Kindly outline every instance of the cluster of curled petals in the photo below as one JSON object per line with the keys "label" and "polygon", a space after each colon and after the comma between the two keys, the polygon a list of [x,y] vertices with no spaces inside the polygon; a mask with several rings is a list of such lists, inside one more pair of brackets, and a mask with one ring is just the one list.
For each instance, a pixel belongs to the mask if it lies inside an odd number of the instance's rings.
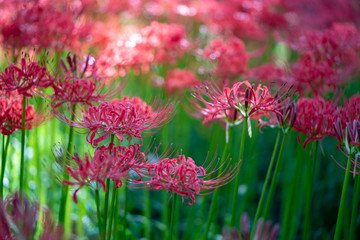
{"label": "cluster of curled petals", "polygon": [[206,173],[207,169],[197,166],[192,158],[181,155],[177,158],[166,158],[150,166],[151,173],[154,174],[149,183],[149,187],[154,190],[160,190],[164,189],[168,192],[176,193],[185,198],[190,198],[188,204],[192,206],[195,202],[195,195],[203,194],[210,190],[210,192],[215,189],[228,183],[237,171],[237,167],[229,170],[228,167],[214,178],[210,177],[221,168],[222,170],[222,166],[216,166],[212,172]]}
{"label": "cluster of curled petals", "polygon": [[193,104],[194,109],[200,113],[204,119],[204,123],[208,122],[212,120],[223,119],[228,123],[234,125],[238,124],[246,118],[253,118],[258,119],[262,116],[267,115],[271,112],[276,113],[280,113],[279,111],[283,106],[286,99],[291,98],[290,89],[283,92],[282,94],[279,89],[272,97],[268,88],[259,84],[258,86],[252,85],[247,81],[236,82],[231,88],[225,86],[222,91],[216,86],[212,84],[204,84],[196,88],[192,95],[196,100]]}
{"label": "cluster of curled petals", "polygon": [[172,94],[176,92],[181,91],[187,88],[189,88],[195,86],[199,84],[198,80],[196,76],[192,71],[188,70],[179,69],[175,69],[171,71],[170,71],[166,77],[165,80],[165,84],[164,82],[165,89],[168,94]]}
{"label": "cluster of curled petals", "polygon": [[294,130],[306,135],[308,137],[303,146],[305,147],[309,141],[321,140],[328,135],[334,136],[333,122],[336,121],[336,116],[338,116],[339,110],[336,106],[336,104],[331,101],[326,101],[322,98],[318,96],[314,98],[300,98],[298,102],[298,111],[297,115],[296,120],[293,127]]}
{"label": "cluster of curled petals", "polygon": [[14,49],[30,46],[37,46],[43,48],[51,48],[56,49],[65,47],[70,48],[75,48],[78,39],[76,26],[74,22],[74,17],[67,12],[61,11],[55,8],[52,2],[50,2],[32,0],[30,1],[11,1],[14,6],[7,9],[12,12],[8,14],[11,15],[2,22],[1,31],[3,43],[8,46]]}
{"label": "cluster of curled petals", "polygon": [[[350,155],[353,167],[351,171],[354,175],[359,174],[360,168],[360,120],[355,120],[351,122],[346,122],[344,127],[340,117],[333,124],[334,129],[335,133],[335,136],[339,142],[338,148],[349,158]],[[338,165],[344,169],[346,169],[346,163],[345,166],[335,160]]]}
{"label": "cluster of curled petals", "polygon": [[181,25],[152,22],[151,25],[139,30],[135,33],[131,34],[127,39],[118,40],[114,43],[108,45],[99,55],[98,65],[102,72],[106,73],[106,76],[125,75],[129,69],[132,69],[139,72],[146,72],[152,64],[165,63],[174,63],[176,58],[182,55],[189,48],[189,43],[185,37],[185,30]]}
{"label": "cluster of curled petals", "polygon": [[[7,93],[0,90],[0,132],[4,135],[10,135],[18,129],[22,129],[22,125],[23,97],[15,93]],[[25,128],[31,129],[36,120],[40,118],[35,112],[33,105],[27,105],[25,109]]]}
{"label": "cluster of curled petals", "polygon": [[[73,180],[62,180],[63,185],[78,186],[73,195],[74,202],[77,202],[77,192],[84,186],[88,185],[93,182],[99,183],[102,187],[104,191],[107,191],[105,181],[110,178],[114,183],[116,187],[120,188],[124,181],[132,182],[135,183],[141,180],[143,173],[147,171],[144,170],[147,165],[144,154],[140,150],[140,145],[136,144],[127,147],[123,146],[114,147],[111,143],[108,147],[102,146],[97,148],[92,157],[85,153],[83,157],[81,157],[77,154],[73,155],[64,152],[62,148],[59,147],[54,150],[57,160],[61,167]],[[136,179],[130,179],[134,178],[135,175]]]}
{"label": "cluster of curled petals", "polygon": [[99,106],[91,106],[86,110],[81,113],[81,116],[76,116],[75,122],[72,120],[59,113],[56,109],[53,109],[53,113],[59,120],[64,122],[69,125],[79,129],[88,129],[86,140],[94,146],[96,146],[112,134],[116,135],[120,142],[124,140],[124,135],[129,137],[130,140],[132,137],[141,138],[141,134],[145,131],[148,133],[154,133],[166,123],[172,115],[173,111],[173,107],[169,105],[161,106],[159,103],[155,102],[150,111],[143,104],[139,104],[139,99],[125,99],[121,100],[116,100],[110,103],[106,102],[99,103]]}
{"label": "cluster of curled petals", "polygon": [[289,131],[293,126],[296,120],[298,108],[298,104],[296,102],[289,100],[291,99],[286,99],[288,100],[285,100],[282,108],[280,108],[278,112],[270,112],[266,115],[266,119],[260,118],[259,120],[259,124],[261,125],[260,129],[264,126],[277,126],[281,128],[285,133]]}
{"label": "cluster of curled petals", "polygon": [[32,96],[32,91],[35,87],[44,88],[51,86],[51,79],[49,74],[47,71],[46,67],[41,67],[38,63],[34,62],[27,62],[25,58],[22,58],[20,66],[13,64],[5,68],[3,72],[1,72],[0,79],[0,89],[7,92],[16,91],[20,94],[30,97]]}
{"label": "cluster of curled petals", "polygon": [[[5,200],[0,199],[0,225],[1,239],[12,240],[34,238],[37,228],[36,229],[37,224],[33,224],[37,222],[39,215],[39,207],[38,203],[32,203],[25,197],[20,197],[19,193],[9,195]],[[43,230],[38,239],[45,240],[58,240],[63,239],[63,232],[61,227],[56,227],[56,224],[52,220],[50,213],[47,209],[43,209],[43,216],[42,218]]]}
{"label": "cluster of curled petals", "polygon": [[216,73],[224,77],[230,77],[237,76],[244,73],[246,69],[248,61],[249,56],[245,49],[244,43],[239,39],[235,37],[228,40],[219,39],[211,41],[204,51],[204,56],[209,60],[217,62]]}

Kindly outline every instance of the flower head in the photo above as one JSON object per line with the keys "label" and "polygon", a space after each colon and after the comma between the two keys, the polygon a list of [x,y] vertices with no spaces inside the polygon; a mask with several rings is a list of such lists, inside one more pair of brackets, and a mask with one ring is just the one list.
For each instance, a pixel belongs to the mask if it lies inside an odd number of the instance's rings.
{"label": "flower head", "polygon": [[142,132],[151,130],[155,132],[164,125],[166,124],[171,117],[173,112],[173,107],[169,105],[161,106],[157,101],[150,107],[140,99],[136,97],[132,99],[126,97],[119,100],[114,100],[111,102],[103,102],[98,106],[91,106],[86,110],[82,112],[81,116],[76,116],[75,121],[69,119],[54,109],[53,110],[53,114],[60,120],[76,128],[88,130],[87,137],[87,141],[94,146],[96,146],[110,135],[115,134],[121,143],[126,135],[131,139],[133,137],[142,139]]}
{"label": "flower head", "polygon": [[[22,129],[22,117],[23,97],[14,92],[7,93],[0,91],[0,132],[4,135],[9,135],[19,129]],[[27,105],[25,109],[25,129],[31,129],[35,122],[41,119],[40,115],[35,112],[33,105]]]}
{"label": "flower head", "polygon": [[168,94],[172,94],[190,87],[196,86],[199,83],[195,74],[189,70],[177,69],[174,70],[170,71],[165,79],[165,84],[164,82],[165,89]]}
{"label": "flower head", "polygon": [[151,189],[156,190],[160,190],[164,189],[168,192],[176,193],[185,198],[190,197],[188,204],[192,206],[195,202],[195,195],[205,194],[207,190],[213,190],[228,183],[234,176],[237,171],[237,166],[233,169],[229,170],[227,168],[216,177],[211,179],[211,175],[218,171],[221,167],[217,168],[209,173],[207,173],[207,169],[197,166],[192,158],[180,155],[176,158],[166,158],[150,166],[151,173],[154,175],[148,184]]}
{"label": "flower head", "polygon": [[335,104],[330,101],[326,101],[320,97],[316,97],[314,98],[301,98],[298,102],[298,106],[299,104],[296,120],[293,127],[295,130],[308,136],[307,140],[305,141],[303,146],[305,147],[309,141],[321,140],[327,135],[334,135],[333,124],[339,111]]}
{"label": "flower head", "polygon": [[102,187],[104,191],[107,191],[105,181],[110,178],[114,183],[116,187],[121,188],[123,181],[134,182],[140,181],[147,165],[145,155],[140,150],[140,145],[136,144],[127,146],[114,146],[110,144],[108,147],[102,146],[96,149],[94,154],[92,157],[88,154],[84,154],[84,157],[80,157],[79,154],[71,155],[68,153],[64,153],[63,149],[59,147],[55,149],[55,153],[57,160],[61,167],[73,180],[62,180],[63,185],[77,186],[77,188],[74,192],[73,196],[74,202],[78,203],[77,196],[77,192],[84,186],[88,185],[93,182],[99,183]]}
{"label": "flower head", "polygon": [[0,78],[0,89],[7,92],[16,91],[20,94],[30,97],[32,96],[32,91],[35,87],[46,88],[51,86],[51,79],[48,72],[46,68],[41,66],[35,62],[27,62],[24,57],[21,60],[21,66],[17,66],[15,63],[5,68],[5,70],[1,73]]}

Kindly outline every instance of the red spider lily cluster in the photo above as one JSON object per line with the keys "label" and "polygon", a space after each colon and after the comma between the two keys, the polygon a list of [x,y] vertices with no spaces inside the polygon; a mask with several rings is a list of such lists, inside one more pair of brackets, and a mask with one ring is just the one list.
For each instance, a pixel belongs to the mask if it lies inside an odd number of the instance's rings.
{"label": "red spider lily cluster", "polygon": [[176,69],[169,71],[167,77],[166,75],[164,86],[167,93],[170,94],[181,91],[185,89],[193,87],[199,84],[199,82],[196,76],[192,71],[188,70],[179,69]]}
{"label": "red spider lily cluster", "polygon": [[[158,190],[164,189],[169,193],[173,192],[185,198],[190,198],[189,205],[193,205],[195,202],[195,195],[198,195],[208,190],[213,190],[228,183],[234,176],[238,169],[236,168],[230,171],[224,171],[215,178],[209,178],[213,174],[219,170],[221,166],[207,174],[206,169],[205,169],[196,165],[193,159],[184,155],[180,155],[176,158],[166,158],[150,166],[149,170],[154,175],[148,184],[151,189]],[[209,169],[212,166],[208,166]]]}

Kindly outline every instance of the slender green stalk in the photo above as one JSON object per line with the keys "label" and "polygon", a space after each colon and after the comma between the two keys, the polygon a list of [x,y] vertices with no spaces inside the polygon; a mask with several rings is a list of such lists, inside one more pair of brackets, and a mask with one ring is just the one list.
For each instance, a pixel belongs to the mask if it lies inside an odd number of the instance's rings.
{"label": "slender green stalk", "polygon": [[172,240],[173,238],[173,234],[175,218],[177,207],[176,208],[177,204],[177,199],[178,197],[176,193],[173,193],[173,198],[172,207],[171,216],[170,229],[169,236],[169,240]]}
{"label": "slender green stalk", "polygon": [[349,239],[351,240],[355,240],[355,236],[356,222],[357,216],[358,204],[360,192],[360,177],[358,174],[355,178],[355,183],[354,190],[352,207],[352,211],[350,229],[350,235]]}
{"label": "slender green stalk", "polygon": [[120,193],[117,193],[121,191],[117,191],[115,197],[115,206],[113,210],[115,215],[114,216],[114,223],[113,234],[114,240],[116,240],[117,239],[119,234],[116,233],[118,233],[118,229],[119,209],[118,207],[119,205],[118,201]]}
{"label": "slender green stalk", "polygon": [[122,231],[122,237],[123,235],[122,239],[126,240],[126,236],[127,220],[128,204],[128,187],[126,186],[124,186],[124,209],[122,223],[123,224]]}
{"label": "slender green stalk", "polygon": [[151,192],[147,190],[144,190],[144,211],[145,221],[144,228],[145,238],[147,239],[151,239],[151,228],[150,224],[151,220],[151,207],[150,194]]}
{"label": "slender green stalk", "polygon": [[20,169],[20,180],[19,185],[21,200],[22,198],[23,191],[24,185],[23,187],[24,181],[24,174],[25,152],[25,130],[26,112],[26,97],[24,94],[23,98],[22,113],[22,128],[21,133],[22,131],[21,140],[21,150]]}
{"label": "slender green stalk", "polygon": [[281,144],[277,160],[274,172],[271,183],[269,192],[267,198],[263,214],[263,218],[266,220],[269,213],[271,203],[272,199],[274,193],[276,188],[277,178],[281,164],[282,156],[285,144],[287,133],[284,133]]}
{"label": "slender green stalk", "polygon": [[339,208],[337,220],[336,225],[334,240],[340,240],[341,238],[341,234],[343,218],[346,202],[346,197],[349,184],[350,177],[351,173],[350,174],[351,162],[351,154],[349,154],[347,162],[346,172],[345,173],[342,190]]}
{"label": "slender green stalk", "polygon": [[105,239],[105,237],[103,233],[102,228],[103,224],[102,226],[101,216],[100,205],[100,201],[99,190],[97,189],[95,189],[95,198],[97,214],[98,223],[99,233],[100,239]]}
{"label": "slender green stalk", "polygon": [[[237,207],[238,191],[239,186],[240,182],[240,171],[239,171],[237,176],[236,177],[236,181],[234,186],[233,195],[232,209],[231,226],[235,226],[236,222],[237,222],[236,217],[237,213],[236,211]],[[243,156],[247,129],[248,124],[248,119],[246,116],[244,119],[243,129],[241,139],[239,156],[238,161],[239,164],[241,164],[243,160]]]}
{"label": "slender green stalk", "polygon": [[[311,218],[311,208],[312,196],[314,181],[315,173],[315,169],[317,157],[317,153],[319,141],[315,141],[314,143],[313,141],[313,147],[314,146],[312,154],[312,162],[309,162],[307,172],[308,172],[307,183],[308,183],[306,187],[307,192],[306,197],[305,208],[303,234],[303,238],[301,239],[310,239]],[[312,163],[312,168],[311,166]]]}
{"label": "slender green stalk", "polygon": [[3,183],[5,171],[6,163],[7,152],[10,140],[10,134],[6,139],[6,144],[5,141],[5,135],[3,135],[2,148],[2,153],[1,168],[0,185],[0,198],[3,198]]}
{"label": "slender green stalk", "polygon": [[111,202],[111,211],[112,209],[110,219],[109,226],[107,234],[107,239],[111,239],[112,227],[113,220],[114,216],[115,201],[116,191],[117,189],[114,183],[113,186]]}
{"label": "slender green stalk", "polygon": [[106,182],[107,192],[106,190],[105,196],[103,212],[103,227],[104,235],[106,236],[107,227],[108,211],[109,200],[110,188],[110,179],[107,179]]}
{"label": "slender green stalk", "polygon": [[[209,238],[207,238],[210,227],[213,217],[216,219],[216,216],[215,211],[218,205],[217,206],[220,190],[220,188],[217,188],[214,193],[212,198],[209,215],[207,219],[206,228],[205,227],[205,232],[203,235],[203,239],[205,240]],[[224,162],[227,157],[227,155],[229,151],[229,145],[231,134],[231,126],[228,130],[227,137],[228,135],[228,141],[225,145],[221,159],[221,167],[219,173],[220,174],[221,174],[224,166],[225,166]]]}
{"label": "slender green stalk", "polygon": [[[279,129],[275,143],[272,155],[270,162],[265,179],[261,194],[259,202],[257,208],[254,220],[254,226],[255,226],[258,220],[260,216],[260,212],[261,212],[264,200],[264,198],[268,183],[269,183],[271,173],[273,168],[274,162],[278,147],[279,141],[280,141],[281,129]],[[253,235],[255,230],[255,227],[254,228],[253,226],[251,235]]]}
{"label": "slender green stalk", "polygon": [[[281,234],[281,240],[285,240],[289,238],[289,233],[288,224],[296,222],[293,220],[294,218],[293,214],[295,211],[294,209],[296,205],[295,203],[297,198],[296,194],[300,191],[299,190],[300,186],[299,185],[302,174],[302,170],[304,151],[300,143],[297,145],[296,156],[296,161],[293,176],[291,180],[291,184],[289,186],[288,190],[288,194],[285,201],[285,208],[283,216],[283,220],[281,226],[282,229]],[[292,221],[288,220],[292,219]]]}

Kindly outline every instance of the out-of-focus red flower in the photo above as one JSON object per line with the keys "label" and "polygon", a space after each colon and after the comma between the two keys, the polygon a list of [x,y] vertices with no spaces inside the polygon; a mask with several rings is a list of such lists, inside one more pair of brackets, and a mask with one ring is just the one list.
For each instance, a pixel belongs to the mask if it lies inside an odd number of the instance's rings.
{"label": "out-of-focus red flower", "polygon": [[296,120],[293,127],[297,131],[305,135],[308,137],[302,146],[305,148],[308,142],[313,141],[321,140],[328,135],[334,136],[335,134],[333,127],[333,124],[336,120],[338,116],[339,110],[336,106],[332,101],[326,101],[322,98],[318,96],[314,98],[300,98],[298,102],[299,106]]}
{"label": "out-of-focus red flower", "polygon": [[[264,223],[264,221],[261,217],[256,223],[256,227],[255,234],[253,238],[255,240],[274,240],[276,239],[279,232],[280,226],[279,224],[274,224],[269,220]],[[241,234],[235,229],[223,229],[223,239],[226,240],[249,240],[251,239],[250,234],[250,222],[249,217],[247,213],[243,213],[241,217]]]}
{"label": "out-of-focus red flower", "polygon": [[159,102],[155,102],[151,107],[151,112],[148,108],[145,115],[143,102],[139,105],[139,99],[133,100],[127,99],[117,100],[110,103],[106,102],[102,102],[99,106],[92,106],[80,114],[82,116],[76,116],[75,122],[61,114],[55,109],[53,109],[53,114],[61,121],[76,128],[88,130],[87,137],[87,141],[94,146],[96,146],[110,135],[112,134],[116,135],[120,142],[124,140],[124,135],[130,138],[134,137],[142,139],[142,132],[152,133],[156,132],[160,128],[167,123],[173,114],[174,108],[168,104],[162,107]]}
{"label": "out-of-focus red flower", "polygon": [[207,59],[212,61],[216,61],[217,65],[216,69],[216,73],[224,77],[232,77],[237,76],[243,74],[246,70],[247,65],[249,57],[248,53],[246,52],[245,47],[243,43],[240,39],[234,37],[228,40],[219,39],[211,41],[204,51],[204,55]]}
{"label": "out-of-focus red flower", "polygon": [[[36,203],[30,203],[26,197],[20,197],[19,193],[12,194],[14,195],[9,195],[6,200],[0,200],[0,230],[1,234],[0,239],[9,240],[23,239],[34,238],[35,236],[36,228],[39,215],[39,205]],[[51,218],[50,213],[47,209],[43,209],[44,214],[42,219],[43,231],[38,239],[45,240],[58,240],[63,239],[63,232],[61,228],[56,226]]]}
{"label": "out-of-focus red flower", "polygon": [[170,71],[165,79],[165,84],[164,82],[165,89],[168,94],[172,94],[175,92],[183,90],[187,88],[195,86],[199,84],[199,83],[195,74],[189,70],[177,69]]}
{"label": "out-of-focus red flower", "polygon": [[175,24],[168,24],[156,22],[152,22],[150,26],[143,28],[132,34],[128,38],[119,40],[111,44],[99,54],[99,68],[110,76],[119,75],[125,75],[129,69],[146,72],[152,64],[164,63],[171,64],[188,49],[189,43],[185,36],[185,31],[183,26]]}
{"label": "out-of-focus red flower", "polygon": [[51,86],[51,79],[49,74],[47,71],[46,67],[41,67],[38,63],[34,62],[27,62],[24,57],[21,60],[21,66],[17,66],[15,63],[5,68],[4,72],[1,72],[0,79],[0,90],[7,92],[16,91],[20,94],[30,97],[33,95],[31,91],[37,87],[42,88],[46,88]]}
{"label": "out-of-focus red flower", "polygon": [[[0,91],[0,132],[4,135],[10,135],[17,130],[22,128],[22,119],[23,97],[13,92],[8,93]],[[25,111],[26,115],[25,116],[25,129],[31,129],[34,124],[35,124],[37,120],[40,120],[40,115],[36,114],[33,105],[27,105]]]}
{"label": "out-of-focus red flower", "polygon": [[150,166],[151,174],[154,174],[149,183],[149,187],[154,190],[160,190],[164,189],[169,193],[173,192],[185,198],[190,198],[188,204],[192,206],[195,202],[195,195],[204,194],[208,193],[213,191],[213,190],[226,184],[233,178],[239,167],[235,167],[229,170],[227,166],[224,171],[219,174],[214,178],[210,177],[221,168],[221,166],[209,173],[206,172],[210,165],[207,169],[197,166],[192,158],[181,155],[177,158],[166,158]]}
{"label": "out-of-focus red flower", "polygon": [[61,182],[65,185],[75,186],[79,187],[74,191],[73,198],[75,203],[77,203],[77,192],[84,186],[88,185],[92,182],[96,182],[100,184],[105,192],[107,191],[105,182],[108,178],[114,181],[116,187],[120,188],[124,181],[135,183],[141,180],[142,174],[147,173],[147,169],[145,169],[147,165],[145,155],[140,150],[140,145],[136,144],[127,147],[123,146],[114,147],[111,143],[108,147],[102,146],[96,149],[93,157],[91,157],[86,153],[82,159],[78,154],[72,155],[64,152],[62,148],[55,149],[55,154],[58,162],[64,170],[73,180],[64,180]]}
{"label": "out-of-focus red flower", "polygon": [[2,24],[1,29],[2,39],[4,44],[14,49],[20,49],[29,46],[33,47],[35,46],[50,49],[77,48],[78,41],[77,30],[74,21],[74,17],[67,11],[57,9],[53,6],[53,2],[30,0],[32,1],[11,1],[13,6],[7,6],[10,8],[4,10],[10,11],[9,15],[12,16],[0,23]]}

